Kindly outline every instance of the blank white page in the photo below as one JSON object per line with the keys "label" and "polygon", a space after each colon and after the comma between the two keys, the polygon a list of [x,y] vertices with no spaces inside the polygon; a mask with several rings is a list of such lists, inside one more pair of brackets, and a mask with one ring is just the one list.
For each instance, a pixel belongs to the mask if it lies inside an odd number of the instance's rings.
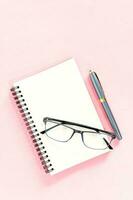
{"label": "blank white page", "polygon": [[[19,86],[21,90],[27,105],[37,128],[38,132],[44,131],[43,117],[50,117],[83,124],[90,126],[99,128],[103,128],[100,121],[87,89],[75,62],[72,58],[62,63],[44,71],[21,81],[15,83],[14,86]],[[40,134],[41,139],[43,144],[46,148],[49,158],[54,169],[50,174],[54,174],[79,163],[92,158],[109,151],[108,149],[104,150],[92,150],[85,147],[82,142],[80,134],[75,134],[71,140],[65,143],[55,141],[49,138],[45,135]]]}

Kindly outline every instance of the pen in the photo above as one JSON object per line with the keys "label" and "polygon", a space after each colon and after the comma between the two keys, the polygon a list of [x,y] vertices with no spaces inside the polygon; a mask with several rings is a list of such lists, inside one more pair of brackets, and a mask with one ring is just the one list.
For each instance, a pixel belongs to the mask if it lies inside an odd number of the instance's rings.
{"label": "pen", "polygon": [[102,86],[99,79],[97,75],[94,71],[90,71],[89,73],[90,79],[93,85],[99,99],[108,118],[111,125],[113,129],[115,134],[116,134],[116,136],[120,141],[122,138],[122,136],[119,129],[115,119],[108,103],[105,96]]}

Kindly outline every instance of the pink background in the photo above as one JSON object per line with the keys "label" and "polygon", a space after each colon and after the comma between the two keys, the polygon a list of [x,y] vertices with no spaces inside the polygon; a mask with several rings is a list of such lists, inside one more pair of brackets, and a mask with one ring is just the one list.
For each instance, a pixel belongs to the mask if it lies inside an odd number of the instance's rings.
{"label": "pink background", "polygon": [[[132,188],[133,180],[133,132],[132,128],[133,122],[132,118],[133,108],[132,104],[133,100],[133,92],[132,94],[133,80],[132,76],[133,70],[133,4],[131,0],[114,0],[110,1],[104,0],[42,0],[38,1],[32,0],[25,0],[21,1],[15,0],[10,1],[6,0],[0,0],[0,136],[0,199],[5,200],[28,200],[45,199],[49,200],[56,199],[60,200],[75,199],[90,199],[95,200],[99,199],[118,200],[129,200],[133,199],[133,192]],[[9,90],[13,82],[41,71],[49,67],[65,60],[70,57],[74,57],[78,65],[84,79],[87,85],[88,69],[93,69],[99,74],[109,102],[123,135],[123,140],[118,144],[113,152],[86,162],[57,175],[52,177],[44,173],[35,152],[22,120],[12,99]]]}

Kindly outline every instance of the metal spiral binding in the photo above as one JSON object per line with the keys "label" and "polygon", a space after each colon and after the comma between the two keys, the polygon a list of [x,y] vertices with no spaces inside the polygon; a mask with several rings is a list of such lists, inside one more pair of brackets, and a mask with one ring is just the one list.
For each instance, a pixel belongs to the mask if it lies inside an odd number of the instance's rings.
{"label": "metal spiral binding", "polygon": [[41,162],[46,173],[49,173],[54,170],[51,163],[50,164],[50,159],[48,157],[47,152],[44,146],[37,129],[35,124],[32,118],[31,113],[30,113],[26,103],[19,86],[18,86],[11,88],[12,95],[13,95],[20,112],[21,113],[27,127],[29,134],[30,134],[39,157],[40,157]]}

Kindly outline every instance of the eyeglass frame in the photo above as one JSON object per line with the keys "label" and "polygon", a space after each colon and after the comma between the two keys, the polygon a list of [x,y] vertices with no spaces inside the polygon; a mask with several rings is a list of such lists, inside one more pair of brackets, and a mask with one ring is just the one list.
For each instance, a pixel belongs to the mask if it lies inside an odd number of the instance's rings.
{"label": "eyeglass frame", "polygon": [[[66,125],[80,126],[79,127],[87,128],[96,132],[91,132],[89,133],[99,134],[103,134],[107,136],[110,136],[111,137],[110,144],[104,137],[103,139],[105,142],[107,146],[105,149],[107,148],[107,147],[112,150],[114,148],[110,145],[111,143],[116,137],[115,133],[104,130],[97,128],[85,125],[78,123],[62,120],[49,117],[45,117],[44,119],[43,117],[43,122],[46,124],[47,121],[51,121],[60,122],[60,124],[56,124],[56,125],[45,130],[40,132],[42,134],[43,134],[52,129],[60,125],[62,125],[73,130],[73,132],[71,136],[68,140],[64,141],[57,140],[47,135],[50,138],[56,141],[61,142],[67,142],[73,137],[75,133],[80,133],[81,135],[82,141],[84,145],[88,148],[96,150],[99,150],[94,148],[92,148],[87,146],[84,141],[83,136],[83,132],[90,132],[88,131],[80,131]],[[105,150],[103,149],[99,149],[100,150]]]}

